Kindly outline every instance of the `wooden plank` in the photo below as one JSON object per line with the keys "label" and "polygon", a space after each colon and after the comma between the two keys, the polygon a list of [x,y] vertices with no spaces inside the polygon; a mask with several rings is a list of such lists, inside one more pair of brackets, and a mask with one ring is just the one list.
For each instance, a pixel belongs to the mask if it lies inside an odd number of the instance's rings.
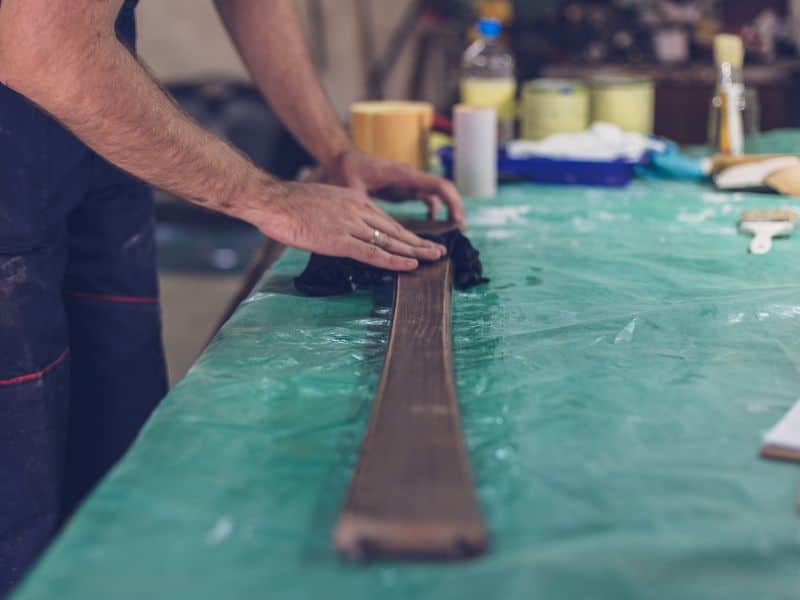
{"label": "wooden plank", "polygon": [[394,310],[383,370],[359,460],[334,535],[334,545],[341,554],[352,559],[396,558],[434,559],[461,559],[475,556],[487,550],[488,536],[480,515],[461,432],[458,406],[452,372],[450,318],[452,271],[451,261],[443,260],[397,276],[394,294]]}

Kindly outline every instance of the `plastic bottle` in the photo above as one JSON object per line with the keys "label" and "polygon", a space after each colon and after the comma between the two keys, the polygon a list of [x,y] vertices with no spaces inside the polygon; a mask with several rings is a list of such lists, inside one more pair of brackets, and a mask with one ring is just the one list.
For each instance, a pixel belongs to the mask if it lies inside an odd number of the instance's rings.
{"label": "plastic bottle", "polygon": [[499,38],[502,28],[501,23],[494,19],[481,19],[478,24],[479,39],[470,45],[464,53],[461,87],[461,102],[467,106],[478,107],[494,107],[498,114],[498,128],[499,142],[504,143],[515,137],[515,107],[516,85],[514,58],[503,45]]}

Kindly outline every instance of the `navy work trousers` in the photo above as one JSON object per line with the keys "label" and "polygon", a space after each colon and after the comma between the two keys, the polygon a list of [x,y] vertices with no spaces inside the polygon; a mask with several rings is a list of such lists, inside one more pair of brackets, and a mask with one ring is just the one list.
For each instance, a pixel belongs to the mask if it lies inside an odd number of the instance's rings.
{"label": "navy work trousers", "polygon": [[[69,514],[130,445],[150,413],[166,392],[166,377],[161,338],[154,229],[154,206],[150,189],[104,161],[46,114],[11,90],[0,85],[0,598],[19,581]],[[121,39],[133,48],[133,0],[127,1],[116,27]]]}

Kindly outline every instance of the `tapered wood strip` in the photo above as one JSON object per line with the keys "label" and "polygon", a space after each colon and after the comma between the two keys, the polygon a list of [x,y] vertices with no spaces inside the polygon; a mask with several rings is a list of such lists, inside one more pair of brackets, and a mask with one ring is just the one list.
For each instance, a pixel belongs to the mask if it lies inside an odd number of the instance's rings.
{"label": "tapered wood strip", "polygon": [[773,444],[764,444],[761,449],[760,454],[762,458],[800,463],[800,450],[793,449]]}
{"label": "tapered wood strip", "polygon": [[451,366],[450,302],[452,278],[451,261],[444,260],[396,277],[392,325],[382,374],[360,456],[334,535],[335,548],[344,556],[356,559],[390,558],[457,559],[475,556],[485,551],[489,537],[480,515],[461,432],[459,414]]}

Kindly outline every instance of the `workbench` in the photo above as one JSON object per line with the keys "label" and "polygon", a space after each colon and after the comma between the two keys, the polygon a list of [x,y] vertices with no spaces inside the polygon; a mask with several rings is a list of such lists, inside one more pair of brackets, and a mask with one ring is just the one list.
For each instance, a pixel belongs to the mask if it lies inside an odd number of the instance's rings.
{"label": "workbench", "polygon": [[[492,537],[490,554],[471,562],[451,564],[395,563],[347,564],[331,550],[330,536],[356,457],[381,367],[390,318],[389,293],[318,299],[298,296],[291,283],[306,263],[307,254],[288,250],[226,324],[184,380],[167,396],[130,452],[86,502],[21,589],[16,600],[58,599],[226,598],[501,599],[530,598],[795,598],[800,590],[800,522],[796,507],[800,466],[758,459],[762,436],[800,396],[800,236],[778,241],[768,256],[750,256],[735,224],[742,210],[791,204],[791,200],[761,194],[725,194],[696,183],[637,180],[626,190],[508,184],[493,200],[468,202],[470,237],[481,252],[491,284],[453,295],[453,352],[464,430],[482,508]],[[786,132],[773,149],[800,147],[800,134]]]}

